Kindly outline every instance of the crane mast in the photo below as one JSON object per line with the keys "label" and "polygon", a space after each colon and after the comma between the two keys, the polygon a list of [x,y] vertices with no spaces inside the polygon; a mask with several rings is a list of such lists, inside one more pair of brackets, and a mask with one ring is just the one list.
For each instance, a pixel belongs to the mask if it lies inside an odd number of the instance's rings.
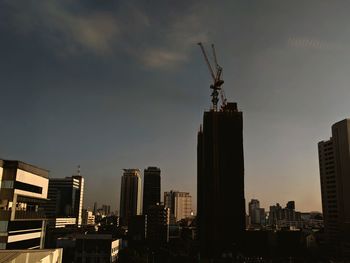
{"label": "crane mast", "polygon": [[221,109],[225,108],[226,103],[226,99],[224,91],[222,86],[224,82],[222,79],[222,74],[223,70],[221,66],[218,64],[216,54],[215,48],[213,44],[211,46],[214,59],[215,67],[215,73],[211,65],[204,47],[202,43],[200,41],[198,44],[200,47],[207,65],[209,70],[209,72],[212,78],[213,82],[210,86],[212,90],[212,95],[211,93],[212,101],[212,108],[213,112],[218,110],[219,94],[220,92],[221,105]]}

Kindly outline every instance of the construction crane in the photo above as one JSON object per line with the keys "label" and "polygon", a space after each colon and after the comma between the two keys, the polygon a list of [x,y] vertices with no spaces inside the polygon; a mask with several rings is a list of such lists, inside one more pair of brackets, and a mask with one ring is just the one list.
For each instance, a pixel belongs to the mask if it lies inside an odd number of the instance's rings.
{"label": "construction crane", "polygon": [[204,47],[202,43],[200,42],[197,44],[199,45],[201,49],[207,65],[211,76],[213,80],[213,84],[210,85],[210,88],[213,90],[211,95],[212,97],[212,109],[215,111],[219,110],[218,109],[219,93],[220,91],[221,103],[221,108],[223,109],[226,105],[226,99],[224,91],[222,86],[224,82],[222,79],[223,68],[218,64],[216,54],[215,48],[213,44],[211,46],[214,59],[215,67],[215,73],[210,63]]}

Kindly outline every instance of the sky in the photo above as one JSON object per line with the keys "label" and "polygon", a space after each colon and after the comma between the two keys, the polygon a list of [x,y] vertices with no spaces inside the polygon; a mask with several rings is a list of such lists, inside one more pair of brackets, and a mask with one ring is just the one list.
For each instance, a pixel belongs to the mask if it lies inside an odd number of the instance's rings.
{"label": "sky", "polygon": [[50,170],[50,177],[65,177],[76,173],[78,164],[85,179],[85,207],[92,208],[94,200],[101,204],[109,204],[116,210],[119,206],[120,183],[123,168],[138,168],[142,170],[148,166],[159,166],[162,171],[162,191],[175,190],[191,192],[195,209],[196,200],[196,136],[205,110],[210,108],[210,76],[197,42],[202,42],[208,47],[215,42],[218,60],[224,71],[225,91],[228,101],[237,101],[244,118],[245,194],[247,201],[256,197],[266,209],[277,202],[284,206],[288,200],[295,200],[297,211],[321,211],[321,203],[317,148],[317,142],[331,137],[330,127],[334,123],[350,116],[350,33],[349,2],[332,0],[264,0],[206,1],[60,0],[0,0],[0,158],[20,160]]}

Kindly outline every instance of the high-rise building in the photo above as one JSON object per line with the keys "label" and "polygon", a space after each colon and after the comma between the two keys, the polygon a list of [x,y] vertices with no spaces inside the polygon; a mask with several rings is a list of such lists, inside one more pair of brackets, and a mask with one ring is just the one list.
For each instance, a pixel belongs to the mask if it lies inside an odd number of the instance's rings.
{"label": "high-rise building", "polygon": [[141,177],[139,169],[124,169],[124,171],[121,181],[120,204],[120,216],[121,224],[127,225],[130,217],[141,214]]}
{"label": "high-rise building", "polygon": [[269,217],[269,224],[273,227],[279,228],[284,227],[300,227],[302,218],[301,217],[301,213],[296,211],[295,210],[295,201],[288,201],[285,208],[282,208],[278,202],[276,205],[270,206]]}
{"label": "high-rise building", "polygon": [[96,201],[94,202],[93,211],[94,215],[98,214],[97,213],[98,207],[97,206],[97,202]]}
{"label": "high-rise building", "polygon": [[278,202],[276,205],[270,206],[269,213],[269,224],[273,226],[276,226],[281,219],[282,221],[283,215],[283,209]]}
{"label": "high-rise building", "polygon": [[168,192],[164,192],[164,205],[170,209],[170,216],[172,220],[170,221],[174,221],[176,222],[189,217],[191,216],[192,208],[192,197],[189,192],[170,191]]}
{"label": "high-rise building", "polygon": [[18,161],[0,160],[0,249],[26,249],[43,248],[44,232],[44,224],[45,216],[42,204],[47,201],[48,185],[48,171],[29,164]]}
{"label": "high-rise building", "polygon": [[318,143],[319,160],[320,178],[321,184],[322,204],[326,235],[329,243],[340,253],[350,255],[350,169],[350,119],[345,119],[332,125],[332,137],[326,141],[322,141]]}
{"label": "high-rise building", "polygon": [[45,211],[48,218],[76,218],[76,222],[79,227],[82,223],[82,211],[83,207],[84,187],[84,178],[80,175],[74,175],[70,177],[60,178],[50,178],[49,183],[48,198],[49,200],[45,206]]}
{"label": "high-rise building", "polygon": [[161,172],[160,168],[154,167],[148,167],[148,168],[144,170],[144,180],[143,185],[144,183],[143,194],[143,214],[147,214],[148,207],[152,206],[153,205],[160,204],[161,192]]}
{"label": "high-rise building", "polygon": [[251,200],[248,205],[249,207],[248,211],[249,213],[250,221],[251,225],[264,225],[265,223],[265,209],[261,208],[260,209],[260,204],[259,200],[255,199],[251,199]]}
{"label": "high-rise building", "polygon": [[238,111],[236,103],[227,103],[220,111],[212,110],[204,113],[203,126],[198,133],[197,158],[197,205],[198,235],[200,247],[200,252],[202,257],[212,258],[219,257],[224,253],[230,251],[234,253],[241,242],[245,229],[245,208],[244,185],[244,167],[243,144],[243,127],[242,112]]}

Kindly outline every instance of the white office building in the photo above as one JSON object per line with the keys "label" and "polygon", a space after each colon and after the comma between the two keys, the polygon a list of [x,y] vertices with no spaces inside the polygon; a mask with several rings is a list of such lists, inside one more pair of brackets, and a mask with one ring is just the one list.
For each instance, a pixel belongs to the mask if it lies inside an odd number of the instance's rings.
{"label": "white office building", "polygon": [[30,249],[43,248],[45,215],[43,209],[43,203],[47,201],[48,185],[48,171],[26,163],[18,161],[0,160],[0,249]]}

